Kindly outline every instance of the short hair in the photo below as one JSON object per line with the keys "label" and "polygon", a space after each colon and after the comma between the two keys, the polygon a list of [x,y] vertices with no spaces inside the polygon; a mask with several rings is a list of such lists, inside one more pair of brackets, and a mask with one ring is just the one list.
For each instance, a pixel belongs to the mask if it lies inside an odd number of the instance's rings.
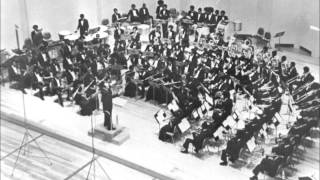
{"label": "short hair", "polygon": [[287,57],[286,56],[282,56],[281,59],[281,61],[283,61],[287,60]]}
{"label": "short hair", "polygon": [[33,29],[38,29],[38,25],[33,25]]}
{"label": "short hair", "polygon": [[165,4],[162,6],[167,7],[167,4]]}
{"label": "short hair", "polygon": [[119,9],[115,8],[114,7],[113,11],[117,11]]}
{"label": "short hair", "polygon": [[138,29],[137,26],[134,26],[133,29],[136,30]]}
{"label": "short hair", "polygon": [[225,14],[225,11],[223,10],[221,10],[221,14]]}
{"label": "short hair", "polygon": [[202,8],[198,8],[198,11],[202,11]]}
{"label": "short hair", "polygon": [[80,14],[80,17],[83,18],[84,16],[84,14]]}
{"label": "short hair", "polygon": [[193,4],[192,6],[191,4],[190,9],[194,9],[195,8]]}
{"label": "short hair", "polygon": [[309,72],[309,70],[310,70],[308,66],[304,66],[303,69],[304,72]]}
{"label": "short hair", "polygon": [[297,64],[295,62],[291,62],[290,64],[291,66],[295,66]]}
{"label": "short hair", "polygon": [[133,4],[132,3],[131,7],[135,7],[137,5]]}

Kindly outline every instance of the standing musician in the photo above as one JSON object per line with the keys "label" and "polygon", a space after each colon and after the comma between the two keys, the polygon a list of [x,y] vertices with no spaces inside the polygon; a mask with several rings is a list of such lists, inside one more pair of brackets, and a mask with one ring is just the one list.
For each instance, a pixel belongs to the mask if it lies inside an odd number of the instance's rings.
{"label": "standing musician", "polygon": [[43,41],[42,29],[39,29],[38,25],[33,25],[33,31],[31,33],[31,38],[34,45],[34,46],[38,47]]}
{"label": "standing musician", "polygon": [[82,39],[86,38],[84,37],[86,33],[88,33],[89,28],[89,24],[87,19],[84,18],[84,14],[80,14],[80,20],[79,18],[78,23],[77,30],[80,30],[80,38]]}
{"label": "standing musician", "polygon": [[190,9],[188,12],[188,16],[191,17],[189,18],[195,22],[197,22],[198,13],[195,11],[195,7],[192,5],[191,4]]}
{"label": "standing musician", "polygon": [[196,18],[195,22],[198,23],[203,23],[205,19],[204,16],[205,16],[202,12],[202,8],[198,8],[198,11],[196,15],[197,15]]}
{"label": "standing musician", "polygon": [[143,23],[144,23],[148,20],[150,19],[150,15],[148,9],[149,8],[147,8],[145,3],[143,3],[142,6],[139,11],[140,18],[140,22]]}
{"label": "standing musician", "polygon": [[169,11],[168,9],[167,11],[167,5],[165,4],[164,3],[163,8],[160,12],[159,17],[159,19],[166,21],[162,23],[163,36],[164,38],[168,38],[168,31],[167,33],[168,27]]}
{"label": "standing musician", "polygon": [[158,0],[158,5],[156,9],[156,19],[160,19],[160,12],[161,12],[163,8],[164,2],[163,0]]}
{"label": "standing musician", "polygon": [[121,17],[120,13],[118,13],[118,9],[116,8],[113,9],[114,12],[112,16],[112,22],[113,24],[118,23],[118,22]]}

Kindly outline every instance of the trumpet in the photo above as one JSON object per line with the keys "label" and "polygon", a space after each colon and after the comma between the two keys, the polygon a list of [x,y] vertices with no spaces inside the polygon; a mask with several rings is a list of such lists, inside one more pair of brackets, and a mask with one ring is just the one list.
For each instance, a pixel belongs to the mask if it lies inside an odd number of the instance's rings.
{"label": "trumpet", "polygon": [[287,83],[288,85],[296,81],[299,77],[299,75],[296,75],[296,76],[288,80]]}
{"label": "trumpet", "polygon": [[308,82],[310,83],[307,83],[304,85],[295,90],[292,94],[292,96],[294,96],[301,92],[302,91],[309,87],[314,83],[312,82]]}

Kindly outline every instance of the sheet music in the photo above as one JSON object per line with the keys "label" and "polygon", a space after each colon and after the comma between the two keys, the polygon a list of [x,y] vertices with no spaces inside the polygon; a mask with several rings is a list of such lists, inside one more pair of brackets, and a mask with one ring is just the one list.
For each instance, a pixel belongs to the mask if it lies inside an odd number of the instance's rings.
{"label": "sheet music", "polygon": [[224,128],[221,126],[214,132],[213,136],[216,137],[222,137],[223,135]]}
{"label": "sheet music", "polygon": [[205,98],[208,103],[213,104],[213,98],[211,97],[206,93],[205,95],[206,97]]}
{"label": "sheet music", "polygon": [[177,104],[175,100],[171,100],[173,101],[169,104],[168,105],[168,109],[174,111],[174,112],[179,110],[179,106]]}
{"label": "sheet music", "polygon": [[193,118],[195,118],[195,119],[199,117],[199,115],[197,111],[198,110],[194,110],[192,113]]}
{"label": "sheet music", "polygon": [[248,150],[251,152],[253,152],[253,150],[254,150],[256,146],[255,142],[255,138],[253,136],[247,143]]}
{"label": "sheet music", "polygon": [[181,131],[181,133],[183,133],[187,131],[191,126],[188,120],[186,119],[188,118],[183,118],[182,120],[178,125],[178,126]]}

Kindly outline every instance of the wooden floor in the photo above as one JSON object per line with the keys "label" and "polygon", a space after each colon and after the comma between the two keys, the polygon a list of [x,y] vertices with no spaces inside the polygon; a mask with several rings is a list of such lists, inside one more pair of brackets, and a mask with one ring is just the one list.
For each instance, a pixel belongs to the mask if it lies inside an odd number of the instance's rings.
{"label": "wooden floor", "polygon": [[[157,138],[158,126],[153,117],[154,113],[161,108],[148,102],[141,100],[122,98],[128,101],[123,107],[114,106],[114,116],[119,116],[119,123],[124,126],[129,128],[130,132],[130,139],[120,146],[98,140],[96,142],[96,147],[117,156],[177,179],[225,179],[227,174],[228,179],[247,180],[252,174],[252,170],[255,165],[261,161],[262,155],[258,153],[252,155],[247,159],[247,163],[240,166],[234,166],[230,165],[226,167],[219,166],[220,158],[220,153],[215,149],[210,149],[197,155],[193,153],[187,154],[183,154],[179,152],[184,138],[173,144],[161,142]],[[90,160],[90,153],[71,146],[54,139],[45,136],[40,138],[38,142],[53,160],[53,165],[49,166],[47,161],[42,158],[34,158],[27,156],[22,157],[13,177],[10,176],[11,172],[17,153],[10,156],[1,162],[1,177],[9,179],[49,179],[63,179],[77,169]],[[80,141],[90,144],[91,140],[87,133],[90,128],[90,117],[84,117],[76,114],[77,107],[73,106],[61,108],[57,103],[52,103],[53,99],[48,98],[44,101],[31,95],[25,95],[26,113],[27,118],[35,122]],[[289,179],[297,179],[298,176],[319,175],[319,147],[317,142],[316,147],[309,149],[304,153],[301,161],[297,162],[294,172],[290,174]],[[24,129],[7,123],[1,119],[1,157],[5,156],[8,152],[18,147],[24,133]],[[7,113],[16,114],[23,117],[22,98],[21,93],[2,86],[1,97],[1,108]],[[152,179],[152,178],[111,161],[101,159],[102,164],[112,179],[142,179]],[[41,156],[41,154],[32,143],[30,149],[31,155]],[[103,118],[101,113],[93,117],[95,123],[102,123]],[[86,175],[87,170],[85,170],[74,178],[77,179],[83,179]],[[103,179],[103,174],[101,170],[97,168],[99,176]],[[270,149],[270,144],[264,145]]]}
{"label": "wooden floor", "polygon": [[[1,179],[23,179],[30,180],[36,179],[40,180],[57,179],[63,179],[71,174],[91,160],[91,154],[88,152],[64,143],[52,138],[45,136],[41,136],[37,141],[41,148],[45,151],[49,158],[48,160],[40,150],[35,142],[30,143],[27,147],[23,149],[22,153],[17,162],[17,166],[12,175],[14,165],[17,158],[18,152],[12,154],[1,161]],[[143,180],[151,180],[152,178],[133,170],[108,160],[102,158],[98,158],[99,161],[108,175],[106,176],[97,163],[95,163],[95,169],[96,179],[105,179],[109,176],[112,179],[131,179],[131,177],[136,177]],[[20,145],[24,135],[25,129],[21,127],[2,121],[1,124],[1,158],[2,158],[14,150]],[[71,179],[85,179],[88,172],[89,166],[88,166],[78,174],[72,177]],[[37,137],[39,134],[35,132],[29,131],[33,137]],[[93,167],[90,176],[92,180],[94,175]],[[51,161],[53,165],[49,165]],[[30,136],[28,140],[31,140]]]}

